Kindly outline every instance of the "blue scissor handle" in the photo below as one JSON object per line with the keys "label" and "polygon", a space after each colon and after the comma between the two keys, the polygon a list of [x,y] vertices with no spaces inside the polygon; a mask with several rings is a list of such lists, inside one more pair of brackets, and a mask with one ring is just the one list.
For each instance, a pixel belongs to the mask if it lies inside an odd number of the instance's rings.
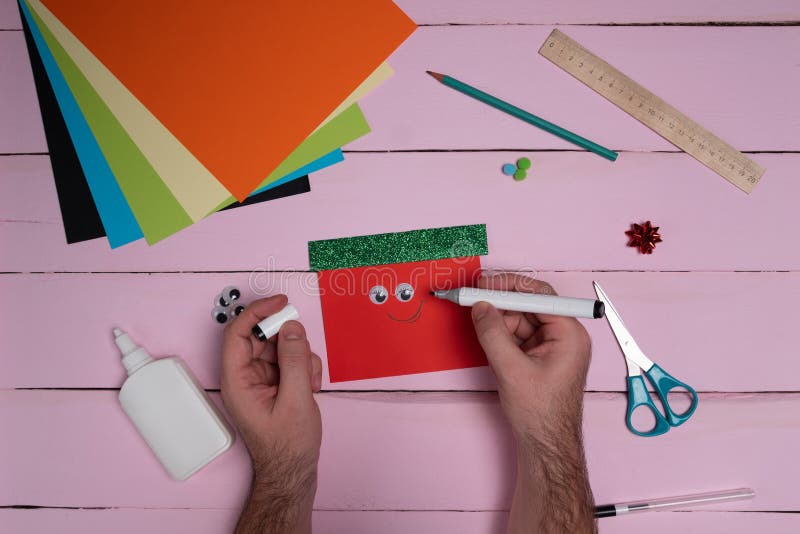
{"label": "blue scissor handle", "polygon": [[[628,394],[628,407],[626,417],[626,423],[630,431],[638,436],[649,437],[657,436],[665,433],[670,429],[670,424],[660,412],[652,401],[642,376],[627,376]],[[645,432],[637,430],[633,425],[632,421],[632,417],[635,410],[643,406],[647,407],[651,412],[655,419],[655,426],[650,430]]]}
{"label": "blue scissor handle", "polygon": [[[666,418],[671,426],[679,426],[688,420],[694,412],[698,403],[698,396],[694,389],[690,386],[674,378],[656,364],[653,364],[651,368],[645,373],[653,385],[656,392],[664,408]],[[683,388],[688,392],[692,399],[689,408],[681,414],[674,412],[671,408],[668,401],[668,393],[674,388]]]}

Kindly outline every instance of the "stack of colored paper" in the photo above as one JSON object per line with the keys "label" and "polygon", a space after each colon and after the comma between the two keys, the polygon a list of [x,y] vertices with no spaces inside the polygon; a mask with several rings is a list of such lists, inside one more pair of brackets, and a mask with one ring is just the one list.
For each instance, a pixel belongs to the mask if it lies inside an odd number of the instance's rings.
{"label": "stack of colored paper", "polygon": [[392,74],[385,60],[413,31],[416,25],[389,0],[318,2],[275,0],[248,2],[156,0],[19,0],[68,243],[106,236],[112,248],[143,238],[151,245],[220,210],[310,191],[308,174],[343,160],[341,147],[370,131],[357,101]]}

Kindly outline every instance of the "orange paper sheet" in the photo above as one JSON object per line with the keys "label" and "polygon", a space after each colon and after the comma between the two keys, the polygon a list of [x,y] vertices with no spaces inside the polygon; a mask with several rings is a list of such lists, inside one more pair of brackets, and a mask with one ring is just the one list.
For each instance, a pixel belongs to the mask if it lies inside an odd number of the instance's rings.
{"label": "orange paper sheet", "polygon": [[228,2],[217,0],[116,0],[42,0],[45,5],[239,200],[243,199],[414,31],[416,25],[389,0],[318,2],[283,0]]}

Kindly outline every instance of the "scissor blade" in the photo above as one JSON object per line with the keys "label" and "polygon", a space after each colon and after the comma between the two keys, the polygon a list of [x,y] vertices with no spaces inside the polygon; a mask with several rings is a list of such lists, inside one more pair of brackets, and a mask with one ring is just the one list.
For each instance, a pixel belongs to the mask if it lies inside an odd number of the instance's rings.
{"label": "scissor blade", "polygon": [[604,291],[595,280],[593,285],[598,298],[605,304],[605,315],[628,364],[629,375],[632,376],[638,373],[629,362],[631,362],[642,369],[647,370],[653,365],[652,361],[646,357],[624,324],[619,314]]}

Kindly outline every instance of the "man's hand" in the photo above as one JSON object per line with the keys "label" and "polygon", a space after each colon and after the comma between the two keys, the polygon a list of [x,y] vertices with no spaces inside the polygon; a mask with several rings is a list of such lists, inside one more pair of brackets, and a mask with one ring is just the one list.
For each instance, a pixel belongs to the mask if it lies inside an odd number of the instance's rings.
{"label": "man's hand", "polygon": [[237,533],[303,533],[311,531],[311,513],[316,486],[316,477],[322,431],[320,413],[312,393],[320,390],[321,382],[321,359],[311,352],[303,326],[294,320],[285,323],[276,337],[260,343],[251,333],[252,327],[265,318],[281,310],[288,302],[286,296],[278,295],[253,302],[234,320],[226,326],[223,347],[221,389],[223,402],[237,427],[251,456],[253,467],[253,479],[249,497],[237,527]]}
{"label": "man's hand", "polygon": [[[593,502],[587,478],[581,433],[583,391],[590,358],[590,339],[582,325],[574,318],[499,310],[481,301],[473,306],[472,315],[477,335],[497,379],[500,402],[517,440],[518,471],[516,488],[508,532],[594,532]],[[520,275],[505,273],[479,279],[478,286],[484,288],[555,295],[550,284]]]}

